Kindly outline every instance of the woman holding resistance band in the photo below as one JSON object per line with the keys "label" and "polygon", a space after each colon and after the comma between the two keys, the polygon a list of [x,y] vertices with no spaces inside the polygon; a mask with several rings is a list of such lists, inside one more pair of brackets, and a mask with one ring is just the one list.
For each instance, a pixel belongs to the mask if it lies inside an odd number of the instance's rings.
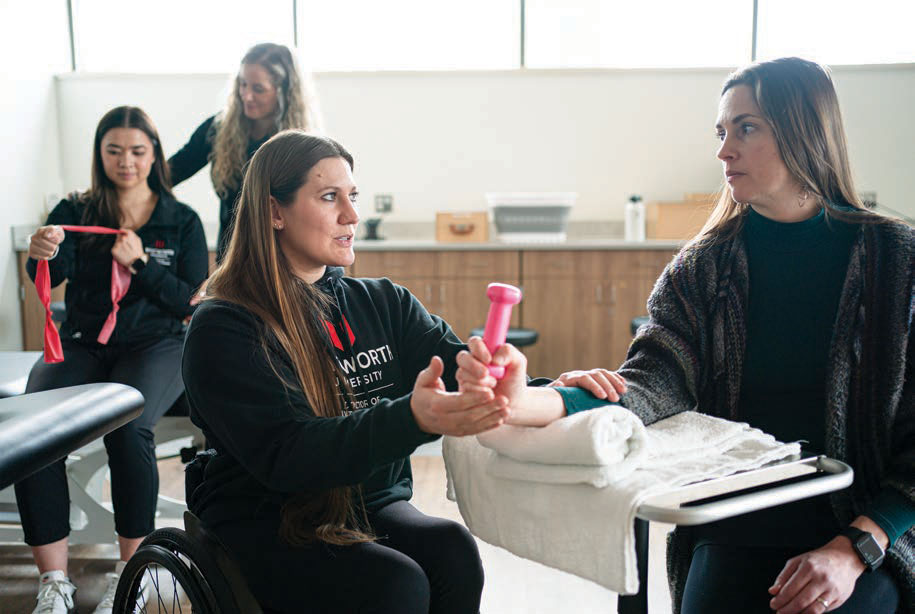
{"label": "woman holding resistance band", "polygon": [[[152,427],[183,392],[180,370],[184,320],[193,310],[188,301],[207,275],[207,249],[201,222],[193,210],[174,199],[158,133],[148,116],[140,108],[124,106],[109,111],[99,122],[94,140],[91,189],[60,202],[30,240],[27,270],[34,280],[39,259],[47,260],[51,287],[66,281],[66,320],[60,328],[64,361],[50,365],[39,359],[30,372],[26,393],[96,382],[118,382],[137,388],[145,398],[144,414],[103,438],[109,457],[113,508],[122,562],[128,560],[144,537],[153,530],[158,484]],[[41,575],[36,614],[65,614],[72,610],[75,587],[67,578],[69,503],[64,459],[15,484],[16,496],[25,535]],[[112,310],[111,285],[113,260],[131,274],[128,292],[120,301],[115,324],[105,344],[99,337]],[[119,572],[123,563],[119,563],[94,614],[110,613]],[[116,235],[65,232],[60,226],[104,226],[122,231]]]}

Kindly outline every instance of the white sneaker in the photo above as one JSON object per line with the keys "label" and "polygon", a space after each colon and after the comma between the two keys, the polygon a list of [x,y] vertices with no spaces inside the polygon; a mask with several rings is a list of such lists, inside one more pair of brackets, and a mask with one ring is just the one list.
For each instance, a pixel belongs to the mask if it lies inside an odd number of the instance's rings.
{"label": "white sneaker", "polygon": [[[101,600],[93,612],[93,614],[112,614],[115,597],[120,577],[126,564],[124,561],[118,561],[114,572],[105,574],[108,582],[105,592]],[[144,576],[137,597],[137,602],[140,606],[145,603],[145,596],[147,580]]]}
{"label": "white sneaker", "polygon": [[32,614],[68,614],[73,611],[74,607],[73,595],[77,589],[69,580],[61,570],[52,570],[41,575],[39,581],[39,592],[37,598],[37,604]]}
{"label": "white sneaker", "polygon": [[110,572],[106,574],[107,582],[107,587],[99,603],[92,614],[112,614],[115,596],[120,576],[126,563],[123,561],[118,561],[116,565],[115,572]]}

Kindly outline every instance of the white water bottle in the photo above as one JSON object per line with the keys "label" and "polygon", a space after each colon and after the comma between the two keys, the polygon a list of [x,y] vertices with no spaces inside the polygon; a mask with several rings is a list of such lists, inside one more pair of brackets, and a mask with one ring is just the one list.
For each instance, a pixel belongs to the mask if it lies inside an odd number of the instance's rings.
{"label": "white water bottle", "polygon": [[645,241],[646,236],[645,221],[645,208],[640,195],[631,195],[625,206],[624,231],[624,237],[626,241]]}

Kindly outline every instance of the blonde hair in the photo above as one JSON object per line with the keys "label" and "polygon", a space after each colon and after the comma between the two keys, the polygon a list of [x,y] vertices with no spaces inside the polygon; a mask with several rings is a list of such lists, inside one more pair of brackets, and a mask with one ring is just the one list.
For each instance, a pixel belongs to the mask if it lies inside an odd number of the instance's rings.
{"label": "blonde hair", "polygon": [[[299,188],[305,184],[309,170],[323,158],[342,157],[353,167],[353,157],[335,141],[296,130],[279,132],[259,148],[252,158],[245,174],[237,210],[238,221],[234,227],[225,258],[210,278],[207,290],[208,296],[238,304],[259,317],[292,363],[297,381],[283,383],[288,387],[301,389],[314,414],[320,418],[342,416],[344,409],[338,384],[347,380],[329,352],[323,321],[329,319],[330,299],[319,289],[295,276],[280,247],[278,236],[272,225],[271,196],[282,208],[291,205]],[[360,526],[366,526],[364,507],[360,518],[353,504],[353,492],[348,486],[341,486],[320,491],[304,492],[291,497],[283,507],[280,534],[291,544],[301,544],[317,540],[339,546],[373,540]],[[280,373],[273,363],[265,334],[262,348],[275,373]]]}
{"label": "blonde hair", "polygon": [[[272,43],[262,43],[251,48],[241,60],[241,65],[258,64],[268,72],[277,91],[278,110],[274,117],[275,125],[274,133],[288,129],[299,129],[307,131],[320,131],[320,117],[313,86],[309,75],[302,76],[293,55],[287,47]],[[236,75],[230,96],[224,109],[215,120],[212,151],[210,155],[212,181],[218,196],[223,197],[240,186],[253,122],[244,115],[239,95],[240,76]]]}
{"label": "blonde hair", "polygon": [[[732,73],[725,82],[720,95],[741,84],[748,87],[763,116],[773,131],[781,158],[800,187],[816,197],[828,216],[855,223],[882,222],[888,219],[866,209],[855,189],[847,151],[847,142],[836,92],[828,70],[820,64],[794,57],[751,64]],[[723,186],[717,198],[717,203],[703,227],[690,243],[714,243],[732,238],[741,230],[749,204],[735,202],[727,186]]]}

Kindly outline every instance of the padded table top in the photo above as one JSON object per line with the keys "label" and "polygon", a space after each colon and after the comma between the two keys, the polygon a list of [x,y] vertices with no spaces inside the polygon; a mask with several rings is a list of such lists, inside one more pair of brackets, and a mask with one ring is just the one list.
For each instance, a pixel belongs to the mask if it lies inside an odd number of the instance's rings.
{"label": "padded table top", "polygon": [[76,386],[0,399],[0,490],[64,457],[68,454],[139,416],[142,412],[145,401],[141,393],[133,388],[122,384],[98,383]]}

